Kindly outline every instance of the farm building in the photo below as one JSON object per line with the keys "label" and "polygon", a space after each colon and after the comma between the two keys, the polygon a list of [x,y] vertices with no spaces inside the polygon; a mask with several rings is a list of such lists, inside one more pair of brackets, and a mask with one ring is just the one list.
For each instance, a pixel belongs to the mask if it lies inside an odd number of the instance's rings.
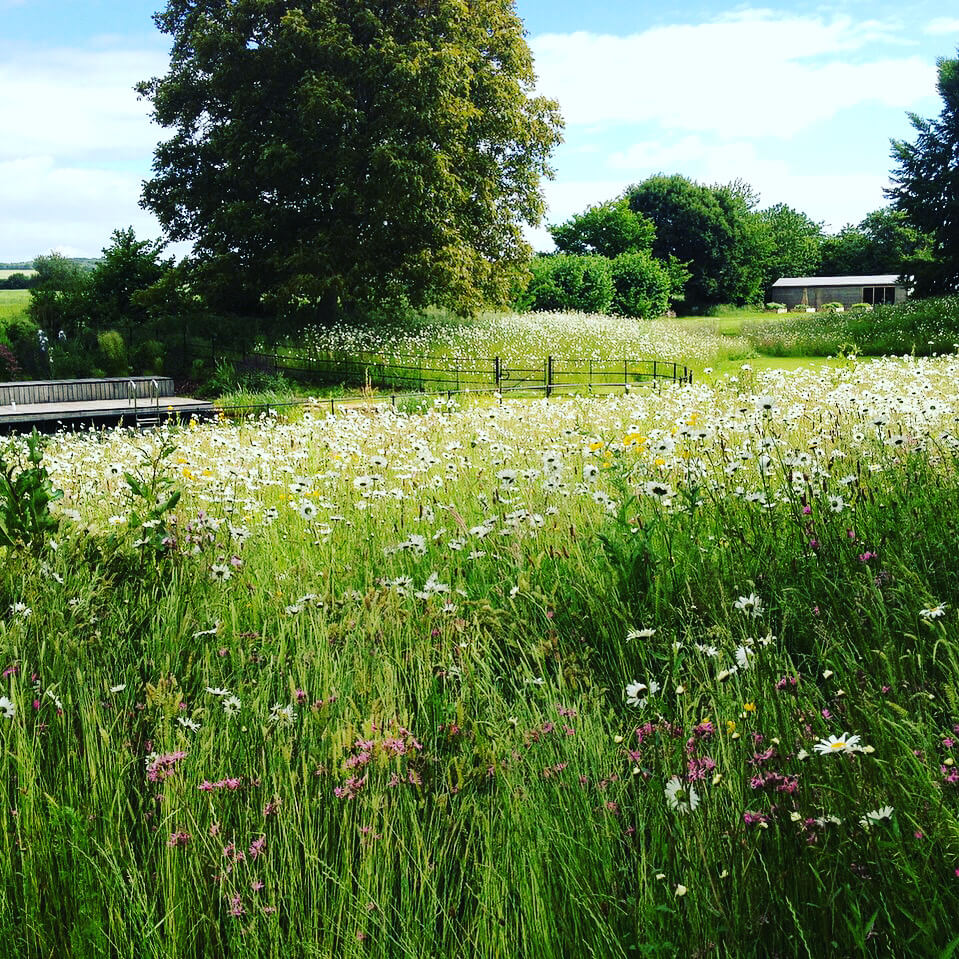
{"label": "farm building", "polygon": [[859,276],[807,277],[788,277],[777,280],[772,287],[771,299],[784,304],[789,308],[805,303],[809,306],[818,308],[824,304],[835,302],[847,307],[861,302],[876,305],[902,302],[906,296],[906,288],[899,283],[899,277],[895,275],[865,275]]}

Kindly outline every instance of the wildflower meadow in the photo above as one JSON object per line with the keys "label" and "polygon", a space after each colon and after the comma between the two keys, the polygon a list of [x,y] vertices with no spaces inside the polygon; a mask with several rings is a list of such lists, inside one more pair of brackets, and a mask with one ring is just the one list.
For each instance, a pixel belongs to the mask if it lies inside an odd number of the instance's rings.
{"label": "wildflower meadow", "polygon": [[167,425],[145,434],[119,429],[5,441],[0,489],[0,936],[19,956],[320,957],[951,956],[959,945],[959,359],[954,356],[755,371],[609,396],[435,403],[424,414],[372,407]]}

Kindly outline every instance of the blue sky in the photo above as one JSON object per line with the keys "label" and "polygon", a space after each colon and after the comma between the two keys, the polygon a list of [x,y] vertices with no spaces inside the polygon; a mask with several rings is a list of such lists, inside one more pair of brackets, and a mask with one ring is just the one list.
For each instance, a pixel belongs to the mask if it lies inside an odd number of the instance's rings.
{"label": "blue sky", "polygon": [[[657,172],[679,172],[708,184],[742,178],[759,191],[762,206],[785,201],[835,230],[881,205],[889,168],[889,137],[912,138],[906,112],[936,117],[942,104],[935,92],[935,58],[955,56],[959,42],[959,2],[916,0],[908,5],[858,0],[817,3],[648,2],[644,0],[608,0],[597,7],[578,0],[517,0],[536,60],[540,91],[558,99],[567,122],[565,141],[555,155],[556,178],[545,185],[550,221],[557,222]],[[73,255],[97,255],[115,228],[133,225],[141,237],[159,235],[158,225],[138,207],[140,184],[149,174],[153,148],[164,133],[148,120],[148,107],[133,94],[133,83],[164,71],[168,44],[151,23],[157,3],[125,0],[0,0],[0,261],[25,259],[54,248]],[[528,232],[535,247],[549,248],[549,234],[542,228]]]}

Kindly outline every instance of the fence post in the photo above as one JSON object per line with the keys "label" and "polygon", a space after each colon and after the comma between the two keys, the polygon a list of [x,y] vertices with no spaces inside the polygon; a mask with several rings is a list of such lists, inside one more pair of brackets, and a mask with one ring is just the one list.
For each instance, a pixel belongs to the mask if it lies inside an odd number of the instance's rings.
{"label": "fence post", "polygon": [[592,392],[593,360],[590,357],[588,364],[588,393],[591,394]]}
{"label": "fence post", "polygon": [[501,381],[501,361],[499,356],[494,357],[494,384],[497,391],[499,390]]}
{"label": "fence post", "polygon": [[672,375],[673,382],[675,382],[677,377],[677,365],[674,361],[673,366],[673,377]]}
{"label": "fence post", "polygon": [[624,386],[624,390],[628,388],[628,358],[624,358],[624,378],[623,382]]}
{"label": "fence post", "polygon": [[553,358],[551,355],[547,357],[545,372],[545,384],[546,388],[545,393],[546,397],[550,397],[552,392],[553,370]]}

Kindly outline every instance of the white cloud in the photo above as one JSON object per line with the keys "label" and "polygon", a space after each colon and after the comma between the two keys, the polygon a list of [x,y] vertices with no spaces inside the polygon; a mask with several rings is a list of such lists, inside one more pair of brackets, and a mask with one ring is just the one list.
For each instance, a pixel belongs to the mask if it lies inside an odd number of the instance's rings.
{"label": "white cloud", "polygon": [[96,256],[109,242],[111,233],[116,229],[132,225],[140,238],[157,237],[160,232],[157,221],[138,206],[141,177],[136,173],[60,166],[51,156],[0,161],[0,209],[4,210],[0,223],[0,260],[21,260],[55,249],[69,251],[71,255]]}
{"label": "white cloud", "polygon": [[0,112],[7,135],[0,139],[0,160],[27,156],[96,157],[113,162],[131,157],[148,162],[162,131],[149,121],[149,103],[138,100],[133,84],[166,71],[167,55],[155,50],[95,50],[57,49],[36,51],[21,51],[0,61]]}
{"label": "white cloud", "polygon": [[[784,203],[809,215],[813,220],[823,222],[827,231],[836,232],[847,223],[858,223],[867,212],[886,205],[882,190],[889,184],[886,172],[861,171],[845,174],[805,174],[794,171],[784,159],[766,156],[751,142],[708,143],[700,136],[687,136],[671,144],[649,143],[635,144],[610,156],[609,167],[622,173],[621,179],[569,180],[544,184],[548,207],[547,222],[558,223],[594,204],[603,202],[621,194],[631,185],[659,172],[671,173],[677,170],[701,183],[727,183],[741,177],[759,194],[761,208]],[[545,227],[526,230],[526,239],[538,250],[553,249],[552,239]]]}
{"label": "white cloud", "polygon": [[955,18],[940,17],[929,22],[924,29],[925,34],[936,35],[959,34],[959,19]]}
{"label": "white cloud", "polygon": [[827,21],[811,18],[775,17],[767,11],[746,11],[732,17],[700,25],[667,26],[624,37],[583,33],[538,35],[532,41],[541,92],[557,99],[570,126],[657,122],[665,129],[720,132],[729,137],[766,135],[788,137],[842,109],[871,101],[904,108],[933,91],[937,73],[931,64],[916,56],[860,62],[862,51],[892,38],[892,26],[874,21],[855,23],[847,16]]}
{"label": "white cloud", "polygon": [[133,84],[166,71],[167,54],[148,47],[124,51],[103,40],[96,49],[19,49],[0,58],[0,111],[7,134],[0,138],[0,259],[20,259],[55,248],[79,255],[97,255],[115,229],[133,225],[141,237],[160,235],[157,222],[138,207],[141,182],[149,173],[153,149],[165,133],[149,120],[149,102],[138,100]]}

